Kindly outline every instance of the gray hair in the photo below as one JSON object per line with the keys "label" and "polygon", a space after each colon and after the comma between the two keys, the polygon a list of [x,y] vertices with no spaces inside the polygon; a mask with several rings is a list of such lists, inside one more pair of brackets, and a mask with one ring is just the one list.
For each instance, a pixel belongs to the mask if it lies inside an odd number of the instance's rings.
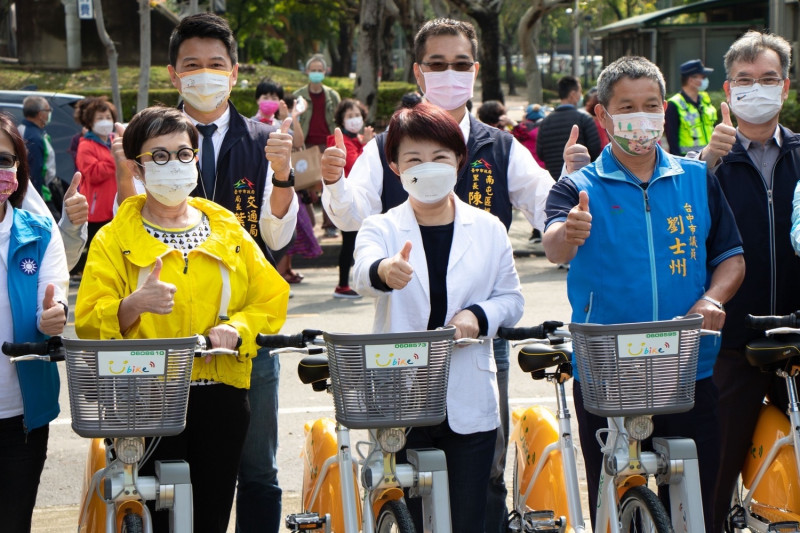
{"label": "gray hair", "polygon": [[613,94],[614,85],[623,78],[637,79],[644,78],[649,78],[658,84],[663,102],[666,95],[666,90],[664,78],[658,67],[650,61],[643,57],[637,56],[625,56],[613,62],[603,69],[598,78],[597,85],[597,89],[598,101],[605,107],[608,105]]}
{"label": "gray hair", "polygon": [[767,33],[761,33],[757,31],[751,30],[734,42],[724,56],[724,64],[727,76],[730,76],[732,67],[735,62],[741,61],[747,63],[754,63],[757,59],[758,55],[765,51],[770,50],[775,51],[778,56],[780,61],[783,78],[787,78],[791,59],[791,46],[788,41],[779,35]]}
{"label": "gray hair", "polygon": [[327,64],[323,55],[321,54],[314,54],[307,61],[305,66],[306,72],[309,70],[310,66],[313,62],[321,62],[323,66],[323,70],[327,72]]}
{"label": "gray hair", "polygon": [[34,117],[48,106],[47,101],[44,97],[40,96],[32,95],[26,97],[23,101],[23,117]]}

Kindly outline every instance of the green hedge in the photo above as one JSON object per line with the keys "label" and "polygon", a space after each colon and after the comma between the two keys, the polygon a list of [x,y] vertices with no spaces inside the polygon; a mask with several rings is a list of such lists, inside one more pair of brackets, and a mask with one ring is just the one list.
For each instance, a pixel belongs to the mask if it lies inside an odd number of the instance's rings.
{"label": "green hedge", "polygon": [[[416,85],[401,82],[384,82],[379,85],[377,113],[375,125],[381,128],[385,127],[394,110],[404,94],[416,90]],[[256,88],[252,85],[246,89],[235,87],[231,94],[231,100],[241,114],[248,116],[256,115],[257,107],[254,97]],[[149,91],[148,105],[162,104],[172,106],[178,104],[178,92],[173,89],[153,89]],[[121,90],[122,107],[125,121],[129,121],[135,113],[138,96],[138,91],[131,89]],[[348,98],[353,97],[353,80],[341,81],[333,78],[331,86],[337,90],[342,98]],[[94,90],[80,93],[85,96],[99,96],[104,95],[111,98],[109,91]],[[300,87],[286,86],[286,92],[292,92]]]}

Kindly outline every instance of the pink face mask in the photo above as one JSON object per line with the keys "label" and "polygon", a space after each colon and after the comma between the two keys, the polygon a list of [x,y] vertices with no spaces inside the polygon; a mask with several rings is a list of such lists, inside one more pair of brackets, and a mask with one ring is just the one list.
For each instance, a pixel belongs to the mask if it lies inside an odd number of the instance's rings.
{"label": "pink face mask", "polygon": [[0,169],[0,204],[5,203],[10,196],[17,190],[18,184],[16,176],[17,172],[16,166],[9,169]]}
{"label": "pink face mask", "polygon": [[273,100],[259,100],[259,109],[262,115],[266,117],[273,116],[279,107],[279,101]]}

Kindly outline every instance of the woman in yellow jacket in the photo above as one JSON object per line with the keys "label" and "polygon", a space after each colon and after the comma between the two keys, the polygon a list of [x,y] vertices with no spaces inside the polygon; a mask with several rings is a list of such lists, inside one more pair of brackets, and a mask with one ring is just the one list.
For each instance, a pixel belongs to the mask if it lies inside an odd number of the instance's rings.
{"label": "woman in yellow jacket", "polygon": [[[257,354],[256,333],[277,333],[285,321],[290,287],[268,262],[233,214],[213,202],[198,198],[187,198],[197,183],[197,131],[185,115],[174,108],[151,107],[134,116],[124,134],[123,146],[131,173],[145,183],[146,195],[129,198],[121,205],[114,219],[99,231],[90,248],[75,308],[77,336],[90,339],[162,338],[208,334],[213,347],[234,348],[241,337],[239,356],[208,357],[194,361],[185,430],[178,436],[163,438],[141,473],[152,471],[154,459],[183,459],[189,462],[193,489],[195,531],[226,531],[233,499],[240,454],[249,421],[248,387],[250,382],[251,358]],[[155,531],[168,531],[166,512],[153,514]]]}

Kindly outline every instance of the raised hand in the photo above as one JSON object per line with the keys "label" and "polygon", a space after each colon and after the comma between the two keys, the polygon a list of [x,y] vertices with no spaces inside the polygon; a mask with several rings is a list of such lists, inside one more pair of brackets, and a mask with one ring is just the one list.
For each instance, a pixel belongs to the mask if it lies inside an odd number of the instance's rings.
{"label": "raised hand", "polygon": [[591,159],[587,147],[577,143],[580,132],[579,125],[573,125],[567,142],[564,149],[563,155],[563,159],[565,163],[567,173],[571,173],[579,170],[590,163]]}
{"label": "raised hand", "polygon": [[375,137],[374,128],[371,126],[365,126],[364,128],[364,132],[362,136],[362,143],[365,145]]}
{"label": "raised hand", "polygon": [[733,125],[731,119],[729,106],[726,102],[722,102],[720,108],[722,118],[722,122],[716,125],[712,134],[710,142],[701,152],[700,159],[706,161],[709,167],[715,166],[718,160],[729,153],[736,141],[736,129]]}
{"label": "raised hand", "polygon": [[63,331],[67,319],[65,307],[59,302],[54,300],[55,289],[55,285],[51,283],[46,286],[45,294],[43,299],[42,312],[39,323],[39,330],[46,335],[60,335]]}
{"label": "raised hand", "polygon": [[174,299],[177,289],[175,285],[159,280],[162,267],[162,259],[157,257],[154,266],[144,283],[130,296],[136,296],[139,314],[146,312],[150,312],[156,314],[168,314],[172,312],[174,305]]}
{"label": "raised hand", "polygon": [[323,152],[321,159],[321,174],[325,183],[332,184],[338,181],[343,175],[346,162],[346,150],[341,129],[337,127],[334,132],[335,146],[329,147]]}
{"label": "raised hand", "polygon": [[82,180],[82,176],[80,172],[76,172],[73,177],[69,187],[65,193],[63,202],[64,212],[67,216],[69,220],[73,225],[78,226],[82,225],[88,221],[88,202],[85,196],[78,191],[78,189]]}
{"label": "raised hand", "polygon": [[115,121],[114,128],[116,134],[111,145],[111,151],[118,168],[121,166],[125,166],[125,162],[126,158],[124,153],[123,144],[123,135],[126,128],[121,124]]}
{"label": "raised hand", "polygon": [[585,191],[580,191],[579,196],[579,204],[572,208],[569,213],[565,225],[565,240],[569,245],[579,246],[583,245],[590,235],[592,215],[589,210],[589,194]]}
{"label": "raised hand", "polygon": [[289,132],[292,122],[292,118],[288,117],[281,122],[280,130],[270,133],[265,149],[265,155],[271,166],[277,180],[286,181],[288,179],[291,166],[292,136]]}
{"label": "raised hand", "polygon": [[395,290],[403,289],[412,279],[413,272],[413,268],[409,262],[412,245],[411,241],[406,241],[402,249],[392,257],[382,260],[378,267],[378,274],[381,279],[386,285]]}

